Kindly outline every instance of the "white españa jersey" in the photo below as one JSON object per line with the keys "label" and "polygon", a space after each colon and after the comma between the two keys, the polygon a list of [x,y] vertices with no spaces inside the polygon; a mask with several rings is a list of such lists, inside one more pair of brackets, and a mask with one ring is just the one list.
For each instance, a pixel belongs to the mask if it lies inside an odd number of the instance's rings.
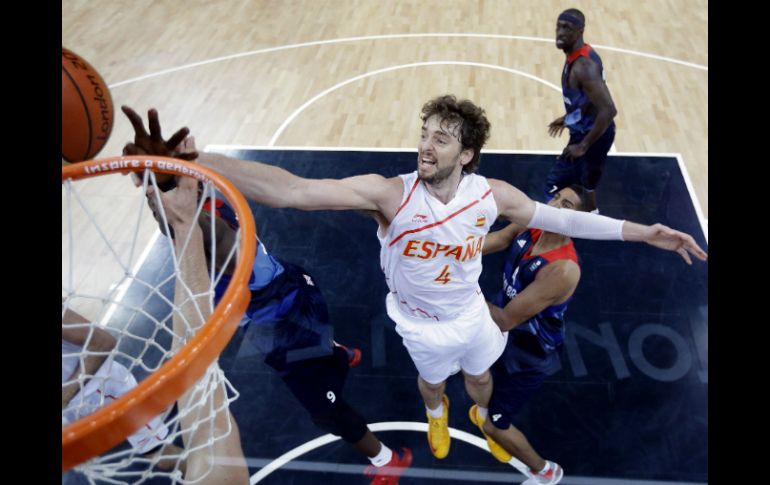
{"label": "white espa\u00f1a jersey", "polygon": [[[137,380],[126,367],[108,357],[100,367],[96,373],[77,394],[73,397],[62,411],[62,427],[94,412],[103,406],[110,403],[137,386]],[[139,453],[144,454],[163,444],[168,431],[160,416],[156,416],[126,439]],[[68,380],[79,364],[82,347],[62,339],[62,385]]]}
{"label": "white espa\u00f1a jersey", "polygon": [[497,217],[497,207],[486,177],[474,174],[466,174],[462,178],[455,196],[447,205],[429,194],[416,172],[400,175],[404,184],[404,195],[400,206],[384,238],[380,238],[381,246],[381,265],[389,288],[398,304],[399,310],[405,315],[437,321],[444,321],[456,318],[481,292],[478,282],[482,267],[481,256],[484,238]]}

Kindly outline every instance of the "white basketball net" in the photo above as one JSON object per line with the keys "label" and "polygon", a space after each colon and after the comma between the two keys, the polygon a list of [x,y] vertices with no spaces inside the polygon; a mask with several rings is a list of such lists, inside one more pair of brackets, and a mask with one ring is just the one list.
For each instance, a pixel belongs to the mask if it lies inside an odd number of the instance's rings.
{"label": "white basketball net", "polygon": [[[155,174],[145,170],[142,187],[133,187],[128,178],[115,174],[62,183],[62,310],[63,332],[62,357],[62,391],[77,394],[62,407],[62,426],[89,414],[136,386],[136,382],[156,371],[193,335],[201,323],[184,320],[185,330],[175,334],[171,320],[184,302],[173,302],[178,263],[171,238],[161,235],[145,198],[148,182],[155,184]],[[239,396],[215,361],[200,380],[172,406],[144,426],[120,445],[75,467],[75,473],[83,473],[90,483],[140,484],[152,478],[167,477],[173,482],[182,482],[187,458],[193,453],[207,453],[204,463],[211,469],[219,458],[212,456],[212,443],[229,435],[233,431],[225,409]],[[71,320],[71,309],[87,319],[67,326],[67,330],[79,331],[84,336],[79,346],[65,340],[65,315]],[[105,331],[114,338],[115,347],[98,349],[94,345]],[[222,274],[212,274],[205,300],[213,307],[214,288]],[[96,372],[82,373],[91,360],[106,358]],[[215,197],[214,185],[205,182],[203,196]],[[198,471],[195,479],[183,483],[199,483],[209,472]],[[236,256],[238,248],[236,236],[228,261]],[[161,227],[168,227],[161,207]],[[147,252],[140,252],[148,238]],[[212,223],[212,242],[217,240]],[[186,301],[193,297],[188,288]],[[112,211],[120,207],[119,215]],[[204,212],[200,203],[198,213]]]}

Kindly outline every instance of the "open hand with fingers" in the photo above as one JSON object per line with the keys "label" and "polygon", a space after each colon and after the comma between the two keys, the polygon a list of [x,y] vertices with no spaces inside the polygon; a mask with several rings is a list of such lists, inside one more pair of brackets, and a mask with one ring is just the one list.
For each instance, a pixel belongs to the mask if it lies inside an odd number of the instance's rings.
{"label": "open hand with fingers", "polygon": [[135,135],[133,143],[128,143],[124,146],[123,155],[139,155],[144,154],[171,157],[191,161],[199,157],[196,151],[186,152],[179,151],[178,147],[189,133],[189,129],[185,127],[181,128],[167,140],[163,140],[157,110],[151,108],[148,112],[149,134],[145,129],[142,118],[131,108],[125,105],[120,107],[134,128]]}
{"label": "open hand with fingers", "polygon": [[565,116],[563,116],[558,118],[551,122],[548,126],[548,132],[551,137],[559,137],[565,128]]}
{"label": "open hand with fingers", "polygon": [[[148,110],[149,134],[145,129],[141,117],[131,108],[125,105],[120,107],[134,128],[135,135],[133,143],[127,143],[123,149],[123,156],[142,155],[150,155],[163,156],[190,161],[197,159],[198,155],[191,137],[188,137],[189,130],[186,126],[179,130],[167,140],[163,140],[157,110],[153,109]],[[158,186],[163,192],[176,188],[176,179],[171,175],[157,173],[156,177]],[[132,175],[133,184],[138,187],[142,184],[138,172]]]}
{"label": "open hand with fingers", "polygon": [[655,225],[645,227],[641,240],[653,246],[663,249],[677,252],[688,264],[692,264],[690,256],[691,254],[702,261],[706,261],[708,255],[700,247],[690,235],[670,228],[662,224],[653,224]]}
{"label": "open hand with fingers", "polygon": [[573,161],[585,155],[588,149],[589,148],[582,143],[572,144],[566,146],[561,154],[561,158],[568,161]]}

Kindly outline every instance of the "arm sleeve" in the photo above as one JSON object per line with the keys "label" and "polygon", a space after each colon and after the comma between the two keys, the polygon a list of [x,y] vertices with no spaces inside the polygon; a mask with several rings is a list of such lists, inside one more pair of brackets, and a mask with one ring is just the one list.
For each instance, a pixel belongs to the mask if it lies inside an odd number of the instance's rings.
{"label": "arm sleeve", "polygon": [[535,212],[527,227],[532,227],[577,238],[601,240],[623,240],[622,229],[624,221],[594,214],[567,209],[559,209],[540,203],[536,202]]}

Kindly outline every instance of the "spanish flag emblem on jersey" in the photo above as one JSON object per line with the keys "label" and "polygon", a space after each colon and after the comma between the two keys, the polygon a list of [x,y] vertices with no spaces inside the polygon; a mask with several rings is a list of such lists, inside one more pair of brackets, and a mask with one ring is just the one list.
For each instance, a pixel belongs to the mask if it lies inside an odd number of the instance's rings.
{"label": "spanish flag emblem on jersey", "polygon": [[486,217],[482,215],[478,215],[477,218],[475,225],[477,227],[479,227],[485,225],[486,221]]}

